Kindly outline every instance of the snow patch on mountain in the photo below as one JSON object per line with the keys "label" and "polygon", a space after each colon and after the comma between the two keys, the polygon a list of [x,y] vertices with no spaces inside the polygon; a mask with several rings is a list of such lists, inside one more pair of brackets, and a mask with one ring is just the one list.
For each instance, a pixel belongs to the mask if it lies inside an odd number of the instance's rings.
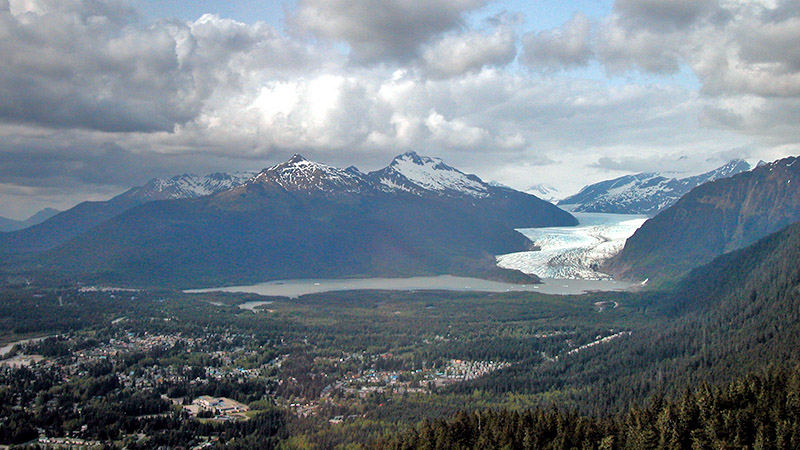
{"label": "snow patch on mountain", "polygon": [[605,214],[597,213],[574,213],[580,222],[578,227],[554,227],[523,229],[518,230],[533,242],[537,250],[496,256],[497,265],[502,268],[519,270],[525,273],[534,274],[542,278],[588,279],[612,279],[609,275],[602,273],[597,270],[605,261],[618,253],[623,247],[627,238],[631,236],[645,221],[647,217],[635,215]]}
{"label": "snow patch on mountain", "polygon": [[408,152],[394,158],[390,165],[384,169],[369,174],[387,190],[393,191],[400,190],[415,193],[425,191],[442,195],[466,195],[474,197],[486,197],[490,195],[490,186],[474,175],[469,175],[443,163],[441,159],[421,156],[413,152]]}
{"label": "snow patch on mountain", "polygon": [[560,199],[562,195],[560,191],[555,187],[539,183],[528,187],[525,192],[552,203]]}
{"label": "snow patch on mountain", "polygon": [[737,159],[711,171],[698,175],[679,179],[656,173],[641,173],[604,181],[586,186],[578,193],[559,201],[559,206],[570,205],[570,210],[578,212],[587,212],[654,215],[673,204],[681,197],[697,186],[719,179],[728,177],[751,169],[751,165],[745,160]]}
{"label": "snow patch on mountain", "polygon": [[356,170],[345,170],[306,159],[296,153],[291,159],[286,162],[278,164],[262,171],[252,179],[250,183],[261,183],[274,184],[279,186],[287,191],[298,192],[302,191],[306,192],[341,193],[359,193],[366,189],[371,187],[369,182]]}
{"label": "snow patch on mountain", "polygon": [[227,190],[243,184],[255,174],[252,172],[239,172],[231,174],[221,173],[213,173],[202,177],[194,174],[188,174],[178,175],[171,178],[156,178],[139,188],[135,188],[125,194],[123,194],[143,201],[195,198]]}

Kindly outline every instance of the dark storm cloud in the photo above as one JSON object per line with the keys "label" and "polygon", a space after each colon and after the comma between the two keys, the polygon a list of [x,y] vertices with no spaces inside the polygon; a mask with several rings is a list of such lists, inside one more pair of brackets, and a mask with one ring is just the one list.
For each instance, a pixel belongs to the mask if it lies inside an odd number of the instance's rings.
{"label": "dark storm cloud", "polygon": [[300,0],[297,13],[290,17],[290,21],[296,29],[324,39],[347,42],[351,49],[351,55],[354,60],[362,62],[407,61],[418,56],[420,47],[440,34],[463,26],[465,14],[485,4],[485,0],[433,0],[422,2],[412,2],[405,0]]}
{"label": "dark storm cloud", "polygon": [[150,154],[136,155],[112,143],[90,145],[90,150],[69,145],[60,146],[56,144],[27,145],[23,148],[9,148],[5,144],[0,152],[0,182],[28,186],[55,186],[78,183],[82,184],[128,186],[145,181],[158,171],[160,161],[158,156]]}

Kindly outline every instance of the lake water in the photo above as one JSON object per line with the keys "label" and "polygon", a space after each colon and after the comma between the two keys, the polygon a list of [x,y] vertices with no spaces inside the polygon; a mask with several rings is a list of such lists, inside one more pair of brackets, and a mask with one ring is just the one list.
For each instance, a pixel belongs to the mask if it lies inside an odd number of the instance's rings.
{"label": "lake water", "polygon": [[260,307],[268,305],[272,303],[271,301],[250,301],[238,305],[239,309],[249,310],[253,312],[257,312]]}
{"label": "lake water", "polygon": [[11,351],[16,344],[22,345],[27,343],[36,342],[46,339],[48,337],[42,337],[36,338],[26,339],[8,343],[0,348],[0,356],[4,356],[11,352]]}
{"label": "lake water", "polygon": [[610,280],[558,279],[544,279],[542,284],[519,285],[472,278],[443,275],[428,277],[343,279],[314,279],[273,281],[249,285],[187,290],[186,293],[226,292],[251,293],[267,296],[280,296],[294,298],[308,294],[334,291],[353,290],[400,290],[405,291],[436,290],[490,292],[511,292],[528,291],[559,295],[570,295],[593,291],[625,290],[631,287],[632,283]]}

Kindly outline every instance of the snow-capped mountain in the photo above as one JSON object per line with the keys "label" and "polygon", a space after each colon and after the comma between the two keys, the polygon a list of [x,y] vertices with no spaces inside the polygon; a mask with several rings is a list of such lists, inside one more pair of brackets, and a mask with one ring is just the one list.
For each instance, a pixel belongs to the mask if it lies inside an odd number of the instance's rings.
{"label": "snow-capped mountain", "polygon": [[423,157],[412,151],[400,155],[394,158],[388,167],[368,174],[368,176],[385,190],[392,191],[405,191],[418,195],[457,196],[468,196],[478,198],[489,197],[492,187],[474,175],[466,174],[444,163],[441,159],[424,156]]}
{"label": "snow-capped mountain", "polygon": [[547,185],[539,183],[540,184],[535,184],[529,187],[525,192],[529,194],[534,195],[546,201],[551,202],[556,202],[561,196],[561,192],[557,188]]}
{"label": "snow-capped mountain", "polygon": [[166,200],[188,198],[195,198],[231,189],[244,183],[254,176],[255,172],[248,172],[222,173],[218,172],[203,176],[188,174],[179,175],[169,178],[157,178],[153,179],[143,186],[134,188],[120,195],[125,197],[145,202],[155,200]]}
{"label": "snow-capped mountain", "polygon": [[344,170],[335,167],[305,159],[300,154],[295,154],[287,161],[263,170],[247,182],[278,186],[283,189],[290,192],[321,193],[330,195],[343,193],[356,194],[374,188],[372,184],[366,177],[353,167]]}
{"label": "snow-capped mountain", "polygon": [[[197,198],[147,202],[130,208],[41,255],[41,266],[78,273],[104,273],[131,282],[196,283],[216,283],[219,279],[249,281],[269,279],[378,275],[385,276],[448,273],[533,281],[537,278],[497,268],[491,255],[512,253],[528,249],[531,243],[514,228],[577,225],[577,220],[568,213],[536,197],[507,188],[495,187],[444,164],[441,160],[409,153],[396,157],[386,169],[366,175],[354,168],[342,169],[307,160],[299,155],[264,170],[237,187]],[[148,261],[147,280],[135,269],[138,261]]]}
{"label": "snow-capped mountain", "polygon": [[559,206],[567,206],[574,212],[593,212],[627,214],[641,214],[654,215],[673,204],[680,198],[694,188],[702,184],[750,170],[750,164],[741,159],[736,159],[714,170],[698,175],[680,179],[667,177],[657,173],[641,173],[604,181],[584,187],[580,192],[558,202]]}
{"label": "snow-capped mountain", "polygon": [[568,225],[574,225],[578,222],[568,213],[533,196],[507,188],[491,186],[473,175],[468,175],[445,164],[440,159],[425,157],[412,152],[397,156],[387,168],[366,175],[354,167],[343,169],[307,160],[300,155],[256,173],[213,174],[203,177],[187,174],[165,179],[156,179],[104,202],[85,202],[17,235],[4,239],[0,235],[0,251],[33,252],[54,248],[106,221],[137,207],[155,200],[174,200],[214,197],[209,202],[217,208],[251,212],[285,207],[292,211],[299,207],[313,209],[320,205],[299,205],[304,199],[326,203],[330,200],[337,204],[327,213],[334,214],[333,209],[343,207],[340,202],[355,204],[365,201],[365,197],[373,197],[371,201],[389,205],[401,201],[419,203],[415,198],[422,199],[426,205],[471,214],[479,214],[511,228]]}

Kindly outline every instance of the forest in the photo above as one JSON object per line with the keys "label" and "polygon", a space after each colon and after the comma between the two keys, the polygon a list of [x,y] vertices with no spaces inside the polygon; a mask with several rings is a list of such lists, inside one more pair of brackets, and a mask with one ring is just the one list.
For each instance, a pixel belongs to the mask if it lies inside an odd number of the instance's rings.
{"label": "forest", "polygon": [[[0,444],[35,445],[40,437],[74,437],[113,447],[143,448],[203,445],[230,448],[545,448],[795,448],[800,290],[800,227],[794,226],[717,260],[668,285],[639,292],[613,292],[551,297],[534,293],[499,293],[353,291],[310,295],[294,299],[261,297],[248,294],[187,294],[177,291],[92,290],[65,286],[4,286],[0,304],[1,344],[33,337],[51,337],[17,346],[0,360]],[[231,398],[250,407],[244,418],[189,414],[186,405],[202,395]],[[25,367],[13,367],[12,361],[30,354],[40,358]],[[238,307],[248,301],[270,302],[252,311]]]}

